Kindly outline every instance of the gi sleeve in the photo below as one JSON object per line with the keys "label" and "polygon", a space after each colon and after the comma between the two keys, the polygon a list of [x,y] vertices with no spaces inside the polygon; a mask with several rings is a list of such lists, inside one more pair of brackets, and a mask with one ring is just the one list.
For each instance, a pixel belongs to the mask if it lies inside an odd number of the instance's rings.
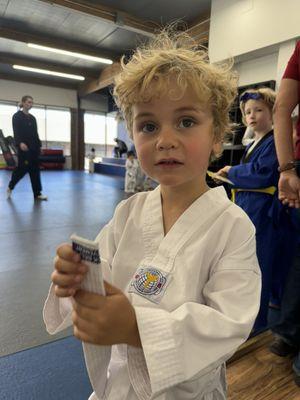
{"label": "gi sleeve", "polygon": [[[72,324],[71,316],[73,307],[71,297],[65,298],[59,298],[55,295],[54,286],[52,283],[43,310],[43,316],[47,331],[51,334],[55,334],[66,328]],[[111,273],[110,268],[115,248],[114,238],[113,219],[100,232],[96,239],[99,243],[101,262],[101,267],[103,271],[103,276],[106,281],[111,282]]]}
{"label": "gi sleeve", "polygon": [[14,135],[14,139],[17,147],[18,146],[19,148],[20,142],[21,144],[24,140],[24,138],[22,132],[22,122],[20,119],[19,115],[17,113],[13,115],[12,122]]}
{"label": "gi sleeve", "polygon": [[234,183],[234,187],[245,189],[252,189],[265,188],[271,186],[277,186],[278,181],[279,177],[277,170],[278,166],[278,162],[275,147],[274,141],[272,141],[264,150],[259,156],[252,161],[250,160],[249,162],[231,167],[228,173],[228,179]]}
{"label": "gi sleeve", "polygon": [[210,276],[203,289],[205,304],[201,304],[194,302],[187,302],[170,312],[163,309],[136,306],[135,311],[143,350],[128,347],[128,362],[130,379],[140,399],[149,399],[179,384],[192,379],[205,379],[205,374],[212,371],[226,361],[246,339],[250,332],[259,308],[260,300],[261,283],[260,272],[256,256],[255,231],[253,225],[246,218],[240,219],[231,233],[222,256],[211,269]]}

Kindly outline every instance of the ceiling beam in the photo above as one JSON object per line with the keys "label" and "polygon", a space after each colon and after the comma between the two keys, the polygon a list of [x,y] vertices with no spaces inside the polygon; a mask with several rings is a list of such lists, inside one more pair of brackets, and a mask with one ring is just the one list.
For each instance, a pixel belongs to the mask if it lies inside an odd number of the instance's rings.
{"label": "ceiling beam", "polygon": [[57,48],[64,50],[71,51],[93,56],[109,58],[116,61],[120,58],[114,53],[105,51],[101,49],[95,51],[95,47],[91,47],[88,45],[77,44],[75,43],[60,37],[50,36],[39,33],[29,33],[24,31],[13,29],[14,28],[0,26],[0,37],[26,43],[33,43],[45,46]]}
{"label": "ceiling beam", "polygon": [[0,52],[0,63],[7,64],[12,64],[10,65],[16,64],[23,65],[29,67],[49,70],[63,73],[79,75],[82,75],[89,79],[97,77],[97,73],[92,73],[88,72],[82,68],[74,67],[69,67],[58,64],[45,61],[44,62],[33,59],[25,58],[2,52]]}
{"label": "ceiling beam", "polygon": [[138,18],[120,10],[110,7],[99,4],[92,3],[88,1],[78,0],[39,0],[54,5],[64,7],[74,11],[81,12],[81,13],[99,18],[107,22],[115,25],[121,28],[126,30],[135,32],[147,36],[153,36],[155,31],[158,27],[158,24],[145,21]]}
{"label": "ceiling beam", "polygon": [[114,79],[115,77],[120,71],[121,70],[120,63],[115,63],[111,65],[102,70],[100,74],[98,79],[90,81],[80,85],[78,91],[78,93],[79,97],[83,97],[106,87],[114,83]]}
{"label": "ceiling beam", "polygon": [[209,38],[210,20],[210,16],[208,15],[202,15],[195,20],[191,23],[189,25],[189,29],[188,27],[187,33],[192,37],[200,44],[204,43],[208,43]]}

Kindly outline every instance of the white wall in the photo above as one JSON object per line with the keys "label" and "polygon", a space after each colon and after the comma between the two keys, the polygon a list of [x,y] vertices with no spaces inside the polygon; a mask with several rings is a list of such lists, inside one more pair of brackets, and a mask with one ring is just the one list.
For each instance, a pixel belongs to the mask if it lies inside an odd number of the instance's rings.
{"label": "white wall", "polygon": [[[0,80],[0,100],[4,101],[6,100],[19,102],[22,96],[28,94],[33,97],[35,104],[72,108],[77,108],[77,95],[76,90],[59,88],[23,82],[19,82],[7,80]],[[88,111],[92,111],[107,112],[108,105],[105,97],[98,94],[92,94],[83,99],[81,103],[82,108]]]}
{"label": "white wall", "polygon": [[22,96],[28,94],[32,96],[36,104],[41,104],[51,106],[69,107],[76,108],[77,106],[77,102],[76,91],[69,89],[64,89],[40,85],[29,83],[12,81],[8,80],[0,80],[0,100],[20,101]]}
{"label": "white wall", "polygon": [[103,112],[107,112],[108,110],[108,101],[106,97],[101,95],[97,93],[93,93],[81,99],[81,108],[88,111]]}
{"label": "white wall", "polygon": [[209,53],[211,62],[217,62],[226,59],[230,57],[234,57],[293,39],[300,36],[300,0],[212,0],[209,42]]}
{"label": "white wall", "polygon": [[[277,65],[277,84],[281,83],[280,82],[286,67],[287,63],[291,56],[294,50],[296,42],[295,40],[292,40],[281,44],[278,52]],[[299,18],[300,20],[300,15]]]}
{"label": "white wall", "polygon": [[[276,52],[262,56],[263,52],[261,50],[252,52],[245,56],[236,58],[234,68],[238,72],[239,78],[239,86],[249,85],[269,80],[276,80],[276,88],[278,88],[287,64],[295,48],[295,39],[281,44],[278,44]],[[269,51],[267,48],[265,52]]]}
{"label": "white wall", "polygon": [[209,54],[211,62],[218,62],[233,57],[236,69],[239,75],[239,86],[249,85],[259,82],[270,80],[275,80],[278,87],[289,59],[295,47],[296,39],[300,37],[300,0],[212,0],[209,43]]}
{"label": "white wall", "polygon": [[235,64],[234,68],[237,72],[239,76],[239,86],[242,86],[270,80],[277,80],[277,64],[278,56],[277,52],[272,54],[268,55],[241,62]]}

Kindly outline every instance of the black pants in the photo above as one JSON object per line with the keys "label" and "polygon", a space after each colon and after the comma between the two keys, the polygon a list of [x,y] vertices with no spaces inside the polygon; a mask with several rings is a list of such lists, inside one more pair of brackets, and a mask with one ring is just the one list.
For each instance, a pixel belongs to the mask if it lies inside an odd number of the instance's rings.
{"label": "black pants", "polygon": [[122,158],[123,153],[124,154],[127,154],[127,150],[123,149],[119,148],[121,147],[116,146],[115,148],[114,146],[114,157],[118,158]]}
{"label": "black pants", "polygon": [[20,150],[18,153],[18,165],[15,169],[12,174],[11,180],[8,185],[11,190],[13,190],[17,183],[29,172],[32,188],[32,190],[35,197],[41,194],[42,188],[40,176],[39,159],[39,151],[30,150],[25,152]]}
{"label": "black pants", "polygon": [[299,348],[300,348],[300,244],[298,244],[296,256],[294,257],[293,264],[290,269],[285,288],[282,300],[281,306],[281,310],[280,319],[277,325],[272,328],[272,331],[283,337],[288,342]]}

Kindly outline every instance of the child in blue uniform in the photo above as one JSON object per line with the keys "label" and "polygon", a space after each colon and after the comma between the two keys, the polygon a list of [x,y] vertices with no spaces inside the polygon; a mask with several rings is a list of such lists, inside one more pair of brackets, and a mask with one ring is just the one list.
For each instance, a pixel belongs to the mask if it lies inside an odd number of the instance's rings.
{"label": "child in blue uniform", "polygon": [[240,107],[243,117],[243,122],[254,131],[255,135],[254,141],[247,146],[240,164],[236,166],[226,166],[217,173],[226,177],[235,184],[232,193],[232,200],[246,212],[256,227],[257,254],[262,273],[262,284],[261,307],[253,330],[261,330],[267,326],[268,310],[271,292],[276,293],[280,297],[288,267],[291,263],[291,251],[284,250],[284,242],[292,240],[293,228],[289,211],[279,202],[277,194],[277,186],[279,177],[278,166],[272,127],[272,111],[275,101],[275,92],[268,88],[246,90],[240,97]]}

